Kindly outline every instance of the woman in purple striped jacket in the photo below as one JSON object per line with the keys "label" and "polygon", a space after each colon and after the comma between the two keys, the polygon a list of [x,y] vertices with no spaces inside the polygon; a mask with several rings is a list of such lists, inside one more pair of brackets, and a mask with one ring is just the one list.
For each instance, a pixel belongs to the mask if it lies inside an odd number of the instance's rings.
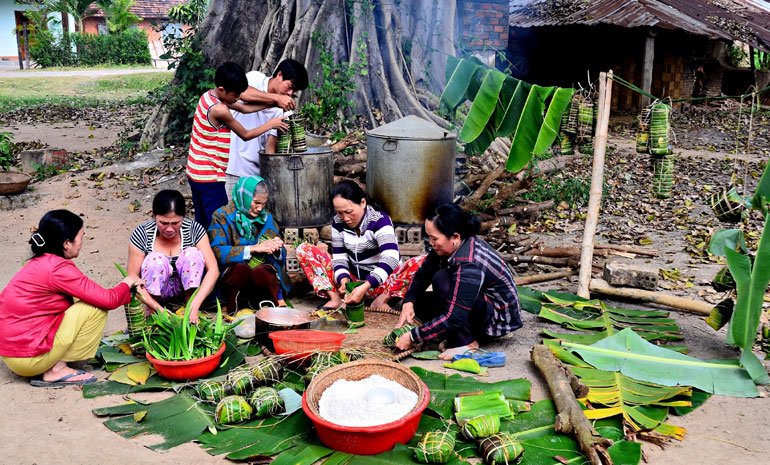
{"label": "woman in purple striped jacket", "polygon": [[[319,308],[336,309],[345,304],[358,304],[366,297],[374,299],[373,307],[387,308],[390,299],[403,297],[414,273],[423,261],[424,256],[412,258],[401,265],[397,240],[392,222],[389,215],[371,206],[363,189],[355,181],[345,180],[335,185],[330,196],[336,213],[332,223],[332,256],[313,245],[304,243],[297,247],[297,258],[309,281],[318,295],[329,300]],[[351,281],[363,281],[346,296],[344,286]]]}

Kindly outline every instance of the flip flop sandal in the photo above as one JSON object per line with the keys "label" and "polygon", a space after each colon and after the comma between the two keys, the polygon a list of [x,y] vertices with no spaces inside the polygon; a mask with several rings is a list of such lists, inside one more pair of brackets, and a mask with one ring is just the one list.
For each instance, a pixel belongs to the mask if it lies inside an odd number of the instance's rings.
{"label": "flip flop sandal", "polygon": [[505,352],[488,352],[483,349],[473,350],[464,352],[466,353],[454,355],[452,360],[456,361],[460,359],[467,358],[474,359],[483,367],[502,367],[506,364]]}
{"label": "flip flop sandal", "polygon": [[72,378],[81,375],[87,374],[87,372],[83,370],[78,370],[53,381],[45,381],[41,379],[32,379],[29,384],[34,387],[41,387],[62,388],[69,385],[82,385],[95,383],[98,379],[92,375],[88,378],[80,380],[68,381]]}

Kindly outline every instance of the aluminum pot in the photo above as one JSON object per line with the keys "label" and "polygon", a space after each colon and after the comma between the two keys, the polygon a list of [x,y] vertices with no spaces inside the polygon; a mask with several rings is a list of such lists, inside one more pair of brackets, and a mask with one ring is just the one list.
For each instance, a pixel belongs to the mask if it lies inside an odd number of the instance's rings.
{"label": "aluminum pot", "polygon": [[433,211],[439,204],[453,201],[456,152],[456,136],[433,123],[414,116],[407,116],[401,119],[367,132],[367,158],[366,181],[367,193],[373,200],[382,205],[394,223],[409,224],[422,224],[426,217],[431,216]]}

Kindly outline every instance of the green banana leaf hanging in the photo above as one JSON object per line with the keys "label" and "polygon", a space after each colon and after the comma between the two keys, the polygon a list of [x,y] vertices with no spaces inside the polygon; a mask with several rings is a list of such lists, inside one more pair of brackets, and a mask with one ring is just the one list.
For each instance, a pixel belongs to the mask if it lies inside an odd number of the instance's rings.
{"label": "green banana leaf hanging", "polygon": [[506,165],[507,170],[513,172],[519,171],[535,156],[542,155],[553,143],[556,138],[561,116],[569,104],[574,90],[533,85],[513,78],[496,69],[487,67],[475,60],[449,58],[446,71],[448,81],[440,100],[439,109],[445,115],[453,117],[460,104],[466,100],[472,100],[472,105],[460,131],[459,140],[466,143],[465,152],[471,154],[479,154],[486,150],[496,137],[510,137],[512,142]]}
{"label": "green banana leaf hanging", "polygon": [[732,361],[705,362],[652,344],[643,339],[628,327],[615,335],[589,346],[563,341],[562,346],[577,352],[584,360],[599,370],[618,371],[629,377],[639,380],[667,386],[693,386],[710,393],[740,397],[756,397],[758,393],[753,381],[745,370]]}

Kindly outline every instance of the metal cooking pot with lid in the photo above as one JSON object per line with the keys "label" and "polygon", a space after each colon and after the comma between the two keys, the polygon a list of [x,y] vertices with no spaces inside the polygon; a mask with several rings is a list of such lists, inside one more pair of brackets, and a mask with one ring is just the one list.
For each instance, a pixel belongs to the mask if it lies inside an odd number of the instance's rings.
{"label": "metal cooking pot with lid", "polygon": [[269,330],[301,329],[307,327],[311,319],[307,312],[288,307],[275,307],[272,301],[261,301],[259,310],[255,311],[255,317],[257,325],[261,325]]}
{"label": "metal cooking pot with lid", "polygon": [[431,216],[437,206],[453,200],[456,151],[456,135],[429,121],[410,115],[367,132],[367,156],[366,179],[367,192],[371,198],[384,207],[394,223],[409,224],[421,224],[425,218]]}

